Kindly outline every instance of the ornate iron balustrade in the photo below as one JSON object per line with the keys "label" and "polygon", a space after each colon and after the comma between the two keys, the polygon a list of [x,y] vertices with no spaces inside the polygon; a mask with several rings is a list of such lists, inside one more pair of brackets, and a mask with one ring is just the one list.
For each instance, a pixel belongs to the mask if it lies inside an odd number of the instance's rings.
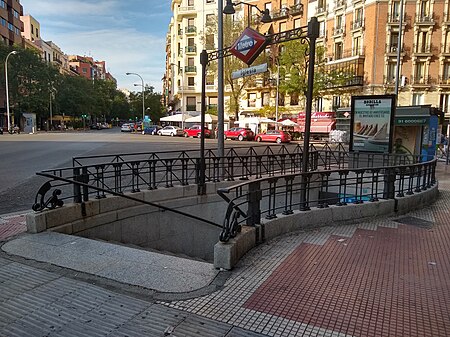
{"label": "ornate iron balustrade", "polygon": [[[325,208],[330,205],[343,206],[350,204],[360,204],[366,202],[376,202],[382,199],[392,199],[399,198],[426,190],[436,184],[435,176],[436,160],[423,163],[400,163],[388,166],[371,166],[364,168],[358,168],[334,169],[303,173],[282,175],[264,178],[238,184],[228,188],[219,189],[218,193],[228,204],[219,241],[226,242],[237,234],[243,225],[254,226],[261,223],[262,216],[269,220],[277,218],[277,214],[290,215],[296,210],[308,210],[312,207]],[[306,199],[302,202],[299,197],[306,188]],[[301,182],[306,179],[306,186]]]}
{"label": "ornate iron balustrade", "polygon": [[[108,156],[77,157],[73,159],[73,167],[60,168],[38,172],[38,175],[53,178],[38,191],[33,210],[40,211],[46,208],[55,208],[69,201],[80,203],[89,200],[93,197],[97,199],[105,198],[108,193],[122,195],[127,192],[136,193],[144,189],[149,190],[172,187],[176,185],[183,186],[191,184],[198,184],[200,175],[200,159],[197,151],[174,152],[123,154]],[[302,155],[301,147],[297,145],[288,150],[285,146],[276,147],[276,152],[271,146],[229,149],[225,157],[216,157],[210,149],[206,154],[205,159],[206,163],[205,170],[206,182],[212,182],[256,179],[262,176],[289,173],[295,173],[301,171]],[[309,166],[309,170],[316,170],[320,162],[324,158],[330,161],[332,156],[319,156],[316,149],[312,146]],[[321,151],[328,152],[332,150],[331,146],[326,146]],[[344,150],[340,145],[335,149]],[[48,197],[46,193],[56,193]]]}

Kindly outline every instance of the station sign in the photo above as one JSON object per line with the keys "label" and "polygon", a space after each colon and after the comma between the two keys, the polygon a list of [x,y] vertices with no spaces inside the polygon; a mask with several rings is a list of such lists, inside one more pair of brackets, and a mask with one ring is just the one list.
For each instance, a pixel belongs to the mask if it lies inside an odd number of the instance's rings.
{"label": "station sign", "polygon": [[239,71],[232,72],[232,79],[235,79],[248,76],[254,75],[259,73],[263,73],[267,71],[268,67],[267,63],[263,64],[238,70]]}
{"label": "station sign", "polygon": [[252,64],[252,63],[266,46],[268,41],[266,37],[251,28],[247,27],[240,36],[230,48],[230,52],[248,65]]}

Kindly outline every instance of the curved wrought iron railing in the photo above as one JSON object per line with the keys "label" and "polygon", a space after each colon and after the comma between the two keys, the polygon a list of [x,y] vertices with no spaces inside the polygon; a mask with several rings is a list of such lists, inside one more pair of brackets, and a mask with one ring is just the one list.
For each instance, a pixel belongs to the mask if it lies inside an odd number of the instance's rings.
{"label": "curved wrought iron railing", "polygon": [[[253,226],[261,223],[262,216],[269,220],[277,218],[277,214],[293,214],[295,210],[308,210],[312,207],[325,208],[331,205],[344,206],[351,203],[377,202],[381,199],[392,199],[399,198],[426,190],[436,183],[435,177],[436,159],[420,163],[421,156],[407,156],[363,154],[345,154],[339,153],[331,158],[322,159],[327,167],[323,170],[271,176],[240,183],[230,187],[219,189],[218,193],[228,204],[220,238],[221,242],[226,242],[238,233],[242,225]],[[300,200],[301,192],[306,187],[305,200]],[[346,163],[341,163],[339,159],[346,157],[351,160]],[[329,153],[322,153],[323,157],[333,155]],[[354,168],[342,166],[352,164]]]}

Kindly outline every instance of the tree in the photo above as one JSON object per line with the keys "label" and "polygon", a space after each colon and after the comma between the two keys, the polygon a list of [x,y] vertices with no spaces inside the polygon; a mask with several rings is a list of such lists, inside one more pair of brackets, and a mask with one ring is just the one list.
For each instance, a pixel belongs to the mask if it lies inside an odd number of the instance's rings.
{"label": "tree", "polygon": [[[297,95],[304,105],[308,88],[307,85],[309,53],[309,45],[299,40],[295,40],[283,43],[279,54],[280,78],[279,92],[292,95]],[[322,46],[316,46],[316,59],[314,73],[313,98],[319,97],[325,94],[331,94],[348,85],[356,74],[351,68],[338,65],[332,67],[326,65],[325,56],[326,49]]]}
{"label": "tree", "polygon": [[[149,116],[152,121],[159,121],[159,119],[165,115],[162,105],[161,101],[162,95],[154,92],[154,86],[146,86],[144,92],[144,105],[146,110],[145,114]],[[132,115],[135,118],[141,119],[142,113],[142,92],[132,92],[129,98]]]}

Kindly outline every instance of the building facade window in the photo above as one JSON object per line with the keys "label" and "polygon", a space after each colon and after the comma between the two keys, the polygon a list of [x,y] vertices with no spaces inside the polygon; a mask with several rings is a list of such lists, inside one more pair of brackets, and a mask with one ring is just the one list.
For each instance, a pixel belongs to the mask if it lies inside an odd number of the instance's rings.
{"label": "building facade window", "polygon": [[194,0],[188,0],[187,3],[188,1],[188,5],[189,7],[194,6]]}
{"label": "building facade window", "polygon": [[389,62],[387,66],[387,70],[386,75],[387,79],[387,83],[393,83],[395,82],[396,72],[396,62]]}
{"label": "building facade window", "polygon": [[450,113],[450,94],[441,94],[440,97],[440,102],[439,109],[443,111],[445,113]]}
{"label": "building facade window", "polygon": [[291,93],[290,96],[290,105],[293,106],[297,106],[299,103],[299,97],[298,93]]}
{"label": "building facade window", "polygon": [[188,96],[186,102],[186,111],[196,111],[196,97],[192,97]]}
{"label": "building facade window", "polygon": [[195,78],[193,77],[189,77],[187,78],[188,82],[188,86],[194,86],[195,84]]}
{"label": "building facade window", "polygon": [[207,75],[206,78],[206,85],[214,85],[215,83],[215,76],[213,75]]}
{"label": "building facade window", "polygon": [[270,100],[270,93],[268,92],[263,92],[262,95],[262,104],[260,105],[265,106],[269,106]]}
{"label": "building facade window", "polygon": [[412,105],[423,105],[423,100],[424,94],[422,93],[414,93],[412,96]]}
{"label": "building facade window", "polygon": [[251,107],[256,107],[256,93],[249,93],[248,96],[248,105],[246,106]]}
{"label": "building facade window", "polygon": [[1,0],[0,1],[0,6],[1,8],[5,8],[6,10],[6,5],[5,1]]}
{"label": "building facade window", "polygon": [[334,48],[334,57],[337,61],[337,59],[341,59],[343,56],[343,43],[341,42],[336,42]]}

